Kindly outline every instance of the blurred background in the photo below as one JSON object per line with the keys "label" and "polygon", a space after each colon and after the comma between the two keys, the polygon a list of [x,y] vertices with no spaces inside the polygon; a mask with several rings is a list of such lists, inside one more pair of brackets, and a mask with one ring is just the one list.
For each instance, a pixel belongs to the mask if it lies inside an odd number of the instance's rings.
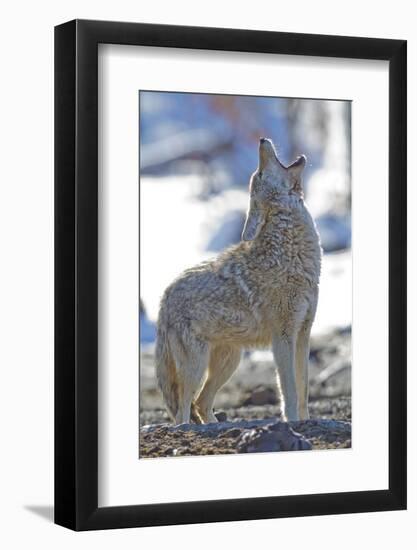
{"label": "blurred background", "polygon": [[[261,136],[272,138],[282,163],[289,164],[300,154],[305,154],[308,160],[304,175],[305,200],[317,224],[324,252],[318,311],[314,325],[310,359],[311,383],[311,398],[349,397],[351,368],[350,347],[351,317],[351,103],[346,101],[161,92],[139,92],[140,164],[140,289],[141,389],[141,409],[143,413],[163,406],[155,386],[153,350],[159,301],[165,289],[182,270],[211,257],[240,239],[248,203],[248,182],[258,163],[258,141]],[[221,408],[249,404],[253,393],[260,392],[259,404],[277,405],[271,352],[259,350],[245,353],[241,367],[219,394],[218,401]],[[153,421],[152,415],[144,420]]]}

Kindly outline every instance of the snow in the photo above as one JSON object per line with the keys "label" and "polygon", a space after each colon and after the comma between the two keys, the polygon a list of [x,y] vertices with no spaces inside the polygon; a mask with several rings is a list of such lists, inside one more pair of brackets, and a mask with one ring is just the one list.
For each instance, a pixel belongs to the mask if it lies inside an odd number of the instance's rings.
{"label": "snow", "polygon": [[[173,176],[171,177],[142,177],[140,183],[140,293],[150,322],[156,321],[160,299],[165,289],[183,270],[215,255],[208,245],[215,234],[216,224],[238,210],[244,212],[247,197],[245,192],[237,190],[230,190],[207,201],[200,200],[199,195],[202,189],[202,181],[196,176]],[[314,335],[336,329],[351,325],[352,303],[351,250],[349,248],[342,251],[325,254],[323,260],[319,304],[313,331]],[[219,234],[216,238],[216,248],[219,248]],[[225,234],[225,241],[235,238]]]}

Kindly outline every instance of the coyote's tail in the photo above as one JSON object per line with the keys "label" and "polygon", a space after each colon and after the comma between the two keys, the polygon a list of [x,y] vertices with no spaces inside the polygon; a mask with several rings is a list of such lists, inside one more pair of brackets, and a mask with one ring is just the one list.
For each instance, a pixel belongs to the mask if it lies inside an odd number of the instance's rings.
{"label": "coyote's tail", "polygon": [[175,420],[175,416],[178,408],[178,384],[175,361],[170,348],[166,325],[160,317],[158,324],[155,359],[156,363],[156,373],[158,384],[163,396],[167,409],[173,420]]}

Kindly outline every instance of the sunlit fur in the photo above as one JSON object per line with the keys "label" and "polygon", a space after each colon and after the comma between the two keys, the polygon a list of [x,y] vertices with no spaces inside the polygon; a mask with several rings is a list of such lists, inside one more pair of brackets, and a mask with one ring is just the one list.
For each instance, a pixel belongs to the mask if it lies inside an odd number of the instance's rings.
{"label": "sunlit fur", "polygon": [[242,348],[272,347],[277,369],[283,419],[294,420],[308,418],[308,364],[310,332],[317,306],[321,256],[321,249],[315,225],[304,203],[301,176],[305,163],[305,157],[301,157],[289,167],[284,167],[277,158],[272,142],[261,138],[259,149],[259,165],[250,182],[250,202],[241,242],[229,248],[215,259],[186,270],[167,288],[161,302],[158,323],[156,354],[156,370],[158,380],[168,411],[177,424],[190,422],[190,418],[202,422],[214,422],[213,405],[216,393],[227,381],[238,366]]}

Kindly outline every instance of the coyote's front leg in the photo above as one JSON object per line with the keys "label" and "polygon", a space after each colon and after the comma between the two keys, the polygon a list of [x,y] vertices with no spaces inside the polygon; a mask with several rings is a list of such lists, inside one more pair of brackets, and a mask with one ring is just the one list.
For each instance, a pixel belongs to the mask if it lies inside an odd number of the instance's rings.
{"label": "coyote's front leg", "polygon": [[272,346],[274,358],[278,371],[279,385],[281,396],[283,420],[292,421],[299,420],[298,401],[296,385],[295,366],[295,337],[279,335],[274,335]]}
{"label": "coyote's front leg", "polygon": [[301,327],[297,336],[296,349],[296,363],[295,367],[296,371],[296,383],[298,396],[299,414],[301,420],[309,419],[308,403],[309,387],[309,345],[312,320],[306,320]]}

